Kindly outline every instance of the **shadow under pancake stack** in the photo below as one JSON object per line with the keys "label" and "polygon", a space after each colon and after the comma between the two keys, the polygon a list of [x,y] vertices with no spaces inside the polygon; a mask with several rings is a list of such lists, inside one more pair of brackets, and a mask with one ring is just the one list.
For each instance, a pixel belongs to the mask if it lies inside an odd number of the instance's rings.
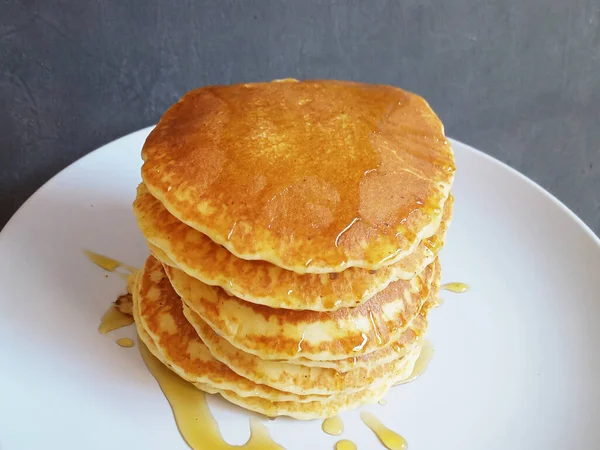
{"label": "shadow under pancake stack", "polygon": [[133,311],[139,336],[154,356],[182,378],[208,393],[218,393],[234,404],[270,416],[285,415],[300,419],[332,417],[344,410],[379,401],[392,386],[410,377],[423,345],[429,310],[436,304],[440,279],[439,255],[452,214],[451,186],[455,172],[453,155],[440,121],[422,98],[394,87],[346,82],[284,80],[279,82],[207,87],[190,92],[167,111],[144,144],[142,178],[134,205],[135,215],[152,254],[138,274],[133,291]]}

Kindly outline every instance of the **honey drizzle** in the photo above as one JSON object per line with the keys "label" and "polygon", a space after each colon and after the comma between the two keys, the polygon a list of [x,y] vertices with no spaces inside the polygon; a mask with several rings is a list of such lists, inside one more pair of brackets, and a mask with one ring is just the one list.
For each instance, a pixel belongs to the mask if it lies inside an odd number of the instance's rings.
{"label": "honey drizzle", "polygon": [[339,436],[344,430],[344,426],[342,421],[338,416],[325,419],[322,424],[322,430],[326,433],[333,436]]}
{"label": "honey drizzle", "polygon": [[[110,272],[114,272],[117,268],[121,267],[127,270],[127,273],[117,273],[127,280],[128,290],[130,293],[130,282],[134,279],[134,275],[137,270],[136,268],[95,252],[88,250],[82,250],[91,262],[103,269]],[[134,322],[132,315],[124,313],[116,305],[112,305],[103,315],[98,330],[102,334],[106,334],[111,331],[130,325]],[[124,296],[120,296],[117,302],[121,301]],[[133,342],[129,345],[118,345],[125,346],[133,346]]]}
{"label": "honey drizzle", "polygon": [[440,290],[445,290],[449,291],[453,293],[464,293],[468,291],[469,291],[470,287],[468,284],[460,282],[449,282],[451,283],[447,283],[440,286]]}
{"label": "honey drizzle", "polygon": [[233,446],[226,443],[221,436],[218,426],[209,409],[203,392],[181,378],[166,367],[152,355],[142,341],[138,339],[138,345],[142,358],[148,369],[157,381],[160,387],[172,408],[177,427],[186,443],[194,450],[285,450],[272,440],[267,429],[261,422],[254,418],[250,418],[250,429],[251,435],[248,441],[243,446]]}
{"label": "honey drizzle", "polygon": [[416,361],[412,372],[410,376],[395,384],[405,384],[413,381],[422,375],[427,369],[433,357],[434,353],[434,349],[432,344],[430,340],[425,340],[417,361]]}
{"label": "honey drizzle", "polygon": [[133,347],[134,345],[134,341],[128,338],[121,338],[116,341],[116,342],[119,346],[127,348]]}
{"label": "honey drizzle", "polygon": [[98,330],[102,334],[106,334],[111,331],[127,326],[131,325],[134,321],[133,317],[120,311],[116,306],[112,305],[105,313],[102,317]]}
{"label": "honey drizzle", "polygon": [[344,439],[337,442],[335,446],[335,450],[357,450],[357,447],[352,441]]}
{"label": "honey drizzle", "polygon": [[407,447],[407,442],[403,437],[385,426],[371,413],[362,410],[360,416],[363,422],[372,430],[383,445],[390,450],[405,450]]}
{"label": "honey drizzle", "polygon": [[114,272],[117,268],[121,267],[125,269],[130,272],[134,272],[138,270],[135,267],[131,266],[101,254],[97,253],[91,251],[86,249],[84,253],[88,258],[92,262],[103,269],[109,272]]}

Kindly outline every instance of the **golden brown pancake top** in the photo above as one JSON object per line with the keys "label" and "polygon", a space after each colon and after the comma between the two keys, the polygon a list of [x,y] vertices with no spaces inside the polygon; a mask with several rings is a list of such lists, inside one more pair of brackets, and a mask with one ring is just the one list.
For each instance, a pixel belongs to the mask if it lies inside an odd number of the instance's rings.
{"label": "golden brown pancake top", "polygon": [[394,87],[328,80],[299,82],[262,83],[204,87],[190,92],[166,112],[144,144],[142,176],[149,190],[176,217],[244,259],[262,259],[298,273],[340,271],[351,266],[376,269],[394,262],[412,251],[419,241],[436,231],[454,174],[453,154],[438,118],[421,97]]}

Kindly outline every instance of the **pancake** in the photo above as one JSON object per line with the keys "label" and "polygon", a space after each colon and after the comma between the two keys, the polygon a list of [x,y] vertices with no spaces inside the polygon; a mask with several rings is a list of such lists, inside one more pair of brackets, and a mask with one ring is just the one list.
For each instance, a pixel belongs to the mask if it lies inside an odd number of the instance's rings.
{"label": "pancake", "polygon": [[452,215],[452,196],[446,201],[441,224],[435,234],[421,242],[413,252],[391,265],[386,266],[374,272],[359,268],[350,268],[338,274],[299,274],[281,268],[265,261],[252,261],[240,259],[205,235],[188,226],[170,214],[158,200],[151,195],[143,183],[138,188],[134,211],[140,228],[148,241],[151,252],[163,263],[176,267],[206,284],[221,287],[229,294],[250,302],[279,308],[324,311],[359,305],[384,289],[392,282],[400,279],[409,280],[431,263],[443,246],[446,230]]}
{"label": "pancake", "polygon": [[242,397],[257,396],[270,401],[288,401],[299,402],[310,401],[327,398],[307,395],[301,396],[277,390],[264,385],[259,385],[234,373],[224,364],[215,359],[183,315],[181,301],[171,286],[160,264],[150,256],[139,276],[137,285],[133,295],[133,311],[139,336],[149,348],[154,347],[153,354],[158,357],[157,352],[161,355],[159,359],[166,362],[173,371],[188,382],[206,384],[214,389],[232,391]]}
{"label": "pancake", "polygon": [[[268,361],[238,349],[221,337],[195,313],[184,304],[184,313],[214,357],[225,364],[236,373],[258,384],[265,384],[274,388],[302,395],[310,394],[331,395],[356,392],[378,383],[390,374],[398,371],[400,366],[405,363],[401,357],[380,365],[378,360],[372,359],[370,367],[359,367],[343,373],[330,369],[291,364],[284,361]],[[426,322],[417,321],[422,328],[413,333],[419,335],[425,332]],[[419,344],[416,338],[410,345],[409,351]]]}
{"label": "pancake", "polygon": [[194,228],[242,259],[268,261],[282,268],[299,273],[321,273],[340,272],[350,267],[376,270],[396,262],[413,252],[421,240],[433,235],[438,229],[455,170],[453,153],[443,131],[443,126],[424,99],[395,87],[328,80],[300,82],[243,84],[230,86],[211,86],[191,91],[165,113],[146,141],[142,151],[142,177],[148,189],[177,219]]}
{"label": "pancake", "polygon": [[250,303],[228,295],[223,289],[207,285],[191,277],[181,270],[165,265],[165,270],[175,290],[186,304],[215,330],[221,336],[239,349],[267,360],[292,360],[300,358],[321,361],[337,360],[370,353],[398,339],[411,319],[416,316],[432,290],[437,293],[439,283],[440,269],[437,260],[410,281],[396,281],[366,302],[356,308],[343,308],[333,312],[299,311],[271,308]]}

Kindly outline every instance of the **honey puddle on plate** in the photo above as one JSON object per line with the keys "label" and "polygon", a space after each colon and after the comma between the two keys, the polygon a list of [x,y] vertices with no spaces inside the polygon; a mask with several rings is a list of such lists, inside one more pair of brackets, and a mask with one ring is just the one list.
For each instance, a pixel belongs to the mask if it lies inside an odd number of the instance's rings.
{"label": "honey puddle on plate", "polygon": [[407,442],[403,437],[386,427],[371,413],[362,410],[360,416],[362,420],[376,435],[382,444],[389,450],[405,450],[407,447]]}
{"label": "honey puddle on plate", "polygon": [[357,450],[357,447],[352,441],[344,439],[337,442],[335,446],[335,450]]}
{"label": "honey puddle on plate", "polygon": [[[102,334],[106,334],[114,330],[133,324],[134,320],[132,315],[122,312],[118,307],[113,304],[105,313],[102,317],[98,330]],[[129,285],[129,280],[137,270],[136,268],[100,254],[88,250],[84,250],[84,254],[96,265],[105,270],[113,273],[117,268],[121,267],[127,270],[127,273],[120,273],[118,274],[128,280]],[[129,340],[132,344],[126,343],[119,343],[120,339],[117,343],[122,346],[127,347],[133,346],[133,341]],[[119,296],[117,303],[122,299],[127,296]]]}
{"label": "honey puddle on plate", "polygon": [[130,325],[134,322],[133,316],[124,313],[120,311],[117,307],[113,305],[106,312],[102,317],[98,330],[102,334],[106,334],[111,331]]}
{"label": "honey puddle on plate", "polygon": [[250,418],[250,429],[251,435],[248,441],[243,446],[235,446],[227,444],[223,439],[219,431],[218,426],[207,405],[204,393],[172,372],[153,356],[144,344],[138,338],[138,346],[144,362],[151,373],[155,378],[172,408],[177,426],[183,438],[193,450],[228,450],[232,449],[259,450],[285,450],[272,440],[267,429],[261,422],[254,418]]}
{"label": "honey puddle on plate", "polygon": [[468,284],[460,282],[450,282],[452,283],[447,283],[440,286],[440,290],[445,290],[449,291],[453,293],[463,293],[467,292],[470,288]]}
{"label": "honey puddle on plate", "polygon": [[322,430],[329,435],[338,436],[343,432],[344,428],[343,422],[338,416],[325,419],[322,424]]}
{"label": "honey puddle on plate", "polygon": [[116,342],[119,346],[127,348],[133,347],[134,346],[134,342],[132,339],[126,338],[121,338],[116,341]]}
{"label": "honey puddle on plate", "polygon": [[105,270],[109,272],[114,272],[117,268],[121,267],[131,272],[135,272],[137,269],[134,267],[108,257],[104,255],[93,252],[89,250],[84,250],[84,254],[95,264]]}
{"label": "honey puddle on plate", "polygon": [[427,369],[433,357],[434,353],[434,349],[432,344],[430,340],[425,340],[419,356],[415,364],[411,375],[407,378],[395,384],[398,385],[405,384],[413,381],[422,375]]}

